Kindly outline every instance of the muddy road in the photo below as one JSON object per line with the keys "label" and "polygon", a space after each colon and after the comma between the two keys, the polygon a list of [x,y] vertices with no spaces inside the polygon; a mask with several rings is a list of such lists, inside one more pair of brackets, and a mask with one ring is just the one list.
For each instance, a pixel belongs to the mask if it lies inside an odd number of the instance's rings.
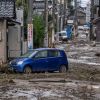
{"label": "muddy road", "polygon": [[70,67],[71,66],[68,72],[64,74],[62,73],[57,72],[51,73],[33,73],[28,75],[24,74],[13,73],[5,74],[0,74],[0,100],[100,100],[100,70],[97,69],[88,65],[88,67],[84,64],[76,64],[70,63]]}
{"label": "muddy road", "polygon": [[74,41],[70,41],[69,43],[65,44],[56,45],[56,47],[61,48],[65,50],[68,57],[69,63],[69,68],[68,72],[64,74],[62,73],[57,72],[51,73],[45,72],[47,73],[35,73],[29,74],[11,73],[1,73],[0,76],[0,100],[100,100],[100,56],[95,55],[100,52],[100,44],[95,46],[96,47],[91,46],[91,44],[84,40],[87,40],[85,39],[81,39],[79,38]]}

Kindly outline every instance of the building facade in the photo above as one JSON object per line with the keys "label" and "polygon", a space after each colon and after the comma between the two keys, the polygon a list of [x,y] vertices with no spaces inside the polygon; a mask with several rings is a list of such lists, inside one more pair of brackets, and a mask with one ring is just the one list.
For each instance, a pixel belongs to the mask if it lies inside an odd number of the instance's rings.
{"label": "building facade", "polygon": [[[45,8],[45,0],[36,0],[34,1],[33,2],[33,14],[41,14],[39,15],[44,14]],[[52,9],[52,4],[53,4],[52,0],[48,0],[48,11]]]}
{"label": "building facade", "polygon": [[23,37],[23,33],[22,28],[23,30],[22,26],[23,28],[23,9],[16,9],[16,20],[14,19],[9,19],[11,18],[5,19],[2,18],[0,21],[0,62],[7,62],[7,60],[10,60],[8,59],[18,57],[20,56],[26,52],[27,52],[27,41],[24,41]]}
{"label": "building facade", "polygon": [[[92,22],[93,21],[93,29],[95,28],[95,34],[96,34],[96,42],[100,42],[100,0],[93,0],[93,1],[91,1],[91,9],[93,9],[91,13],[91,19],[93,18]],[[94,8],[94,9],[93,8]]]}
{"label": "building facade", "polygon": [[86,23],[89,23],[90,21],[90,16],[91,14],[90,9],[91,5],[90,7],[90,2],[88,2],[86,6]]}

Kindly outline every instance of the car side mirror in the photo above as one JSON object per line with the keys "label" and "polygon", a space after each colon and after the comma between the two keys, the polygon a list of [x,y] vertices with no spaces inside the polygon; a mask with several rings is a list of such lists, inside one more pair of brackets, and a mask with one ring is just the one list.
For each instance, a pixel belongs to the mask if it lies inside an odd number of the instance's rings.
{"label": "car side mirror", "polygon": [[58,35],[61,36],[61,34]]}

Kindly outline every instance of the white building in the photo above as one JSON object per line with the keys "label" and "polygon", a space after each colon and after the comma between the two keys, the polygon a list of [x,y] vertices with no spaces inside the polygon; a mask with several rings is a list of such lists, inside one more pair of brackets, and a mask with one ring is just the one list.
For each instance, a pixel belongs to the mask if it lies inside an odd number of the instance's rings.
{"label": "white building", "polygon": [[90,14],[91,16],[90,7],[90,3],[88,1],[86,8],[86,23],[90,22]]}

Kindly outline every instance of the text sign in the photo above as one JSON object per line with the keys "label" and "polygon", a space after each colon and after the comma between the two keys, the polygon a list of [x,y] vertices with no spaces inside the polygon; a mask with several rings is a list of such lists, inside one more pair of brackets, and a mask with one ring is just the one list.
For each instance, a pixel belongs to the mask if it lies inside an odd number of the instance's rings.
{"label": "text sign", "polygon": [[0,18],[8,18],[9,17],[10,18],[14,17],[14,13],[15,11],[14,12],[15,8],[14,10],[15,5],[15,1],[13,0],[0,0]]}
{"label": "text sign", "polygon": [[33,49],[33,24],[28,24],[28,49]]}

